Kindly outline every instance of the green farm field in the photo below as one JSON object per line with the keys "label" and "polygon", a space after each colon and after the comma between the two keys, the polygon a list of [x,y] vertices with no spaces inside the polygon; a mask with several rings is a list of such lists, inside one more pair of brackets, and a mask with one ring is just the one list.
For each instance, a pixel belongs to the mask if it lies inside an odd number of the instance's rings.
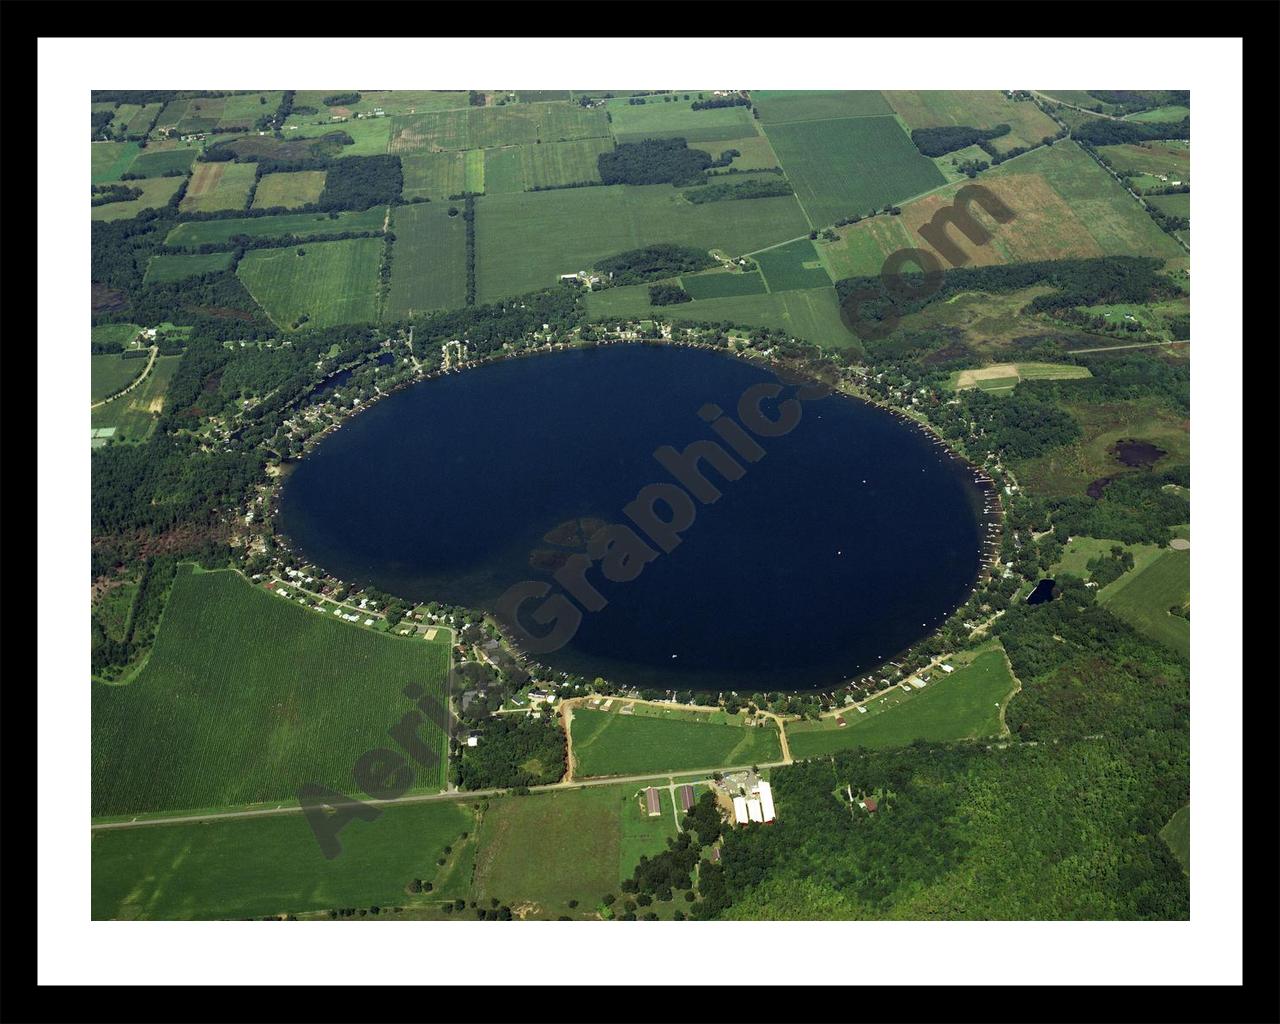
{"label": "green farm field", "polygon": [[[468,191],[480,192],[485,190],[487,173],[486,163],[489,153],[505,153],[505,150],[465,152],[459,151],[431,153],[418,153],[402,156],[401,161],[404,178],[403,195],[405,199],[424,197],[434,201],[439,201]],[[475,168],[479,157],[479,171]]]}
{"label": "green farm field", "polygon": [[353,141],[349,144],[343,144],[336,155],[340,157],[378,155],[387,153],[392,130],[391,117],[381,117],[332,123],[324,122],[287,127],[285,133],[286,140],[290,141],[317,138],[333,132],[346,133]]}
{"label": "green farm field", "polygon": [[1098,151],[1110,166],[1119,172],[1155,175],[1162,174],[1185,183],[1190,181],[1190,146],[1186,141],[1170,140],[1118,145],[1098,146]]}
{"label": "green farm field", "polygon": [[[180,566],[152,653],[138,674],[127,685],[92,685],[92,814],[99,816],[294,801],[300,785],[313,782],[359,796],[352,774],[356,759],[369,749],[387,745],[386,731],[414,707],[400,690],[411,682],[420,683],[443,704],[450,659],[449,645],[388,636],[317,613],[253,585],[233,571],[200,572]],[[443,784],[444,764],[435,770],[418,769],[414,789],[435,790]],[[443,725],[423,722],[419,734],[438,751],[445,749]]]}
{"label": "green farm field", "polygon": [[776,726],[757,727],[630,715],[579,708],[573,712],[572,737],[575,776],[601,776],[689,770],[777,761],[782,757]]}
{"label": "green farm field", "polygon": [[187,173],[191,171],[197,152],[194,148],[181,148],[154,152],[149,149],[140,153],[128,168],[128,173],[146,178],[160,177],[176,172]]}
{"label": "green farm field", "polygon": [[375,821],[354,820],[339,833],[343,853],[331,860],[324,857],[303,814],[93,831],[91,844],[92,920],[201,920],[304,913],[346,907],[427,905],[439,898],[437,892],[410,895],[404,887],[415,878],[431,882],[442,870],[436,863],[447,845],[457,847],[463,832],[474,833],[474,813],[466,802],[445,801],[387,807]]}
{"label": "green farm field", "polygon": [[751,94],[754,105],[759,109],[761,123],[766,126],[787,122],[830,119],[858,116],[890,115],[893,111],[883,94],[877,91],[753,90]]}
{"label": "green farm field", "polygon": [[237,267],[237,274],[250,293],[279,327],[288,331],[304,314],[310,327],[324,327],[348,323],[375,322],[378,318],[378,274],[384,243],[380,237],[309,243],[277,249],[258,249],[247,251]]}
{"label": "green farm field", "polygon": [[121,354],[91,355],[91,400],[97,402],[121,390],[139,376],[146,367],[148,360],[144,358],[123,358]]}
{"label": "green farm field", "polygon": [[387,317],[396,319],[435,309],[459,309],[466,303],[466,228],[461,214],[450,218],[446,203],[434,203],[402,205],[395,209],[392,228],[396,238],[393,249],[392,274],[387,304]]}
{"label": "green farm field", "polygon": [[256,169],[254,164],[219,161],[215,162],[197,162],[194,166],[194,172],[179,207],[182,212],[211,212],[225,210],[240,210],[244,208],[255,179]]}
{"label": "green farm field", "polygon": [[[158,356],[150,375],[132,391],[92,410],[91,415],[91,427],[95,429],[114,427],[113,442],[137,442],[146,440],[154,430],[159,414],[163,409],[165,394],[182,356]],[[139,373],[147,362],[142,359]]]}
{"label": "green farm field", "polygon": [[919,153],[897,120],[891,116],[841,118],[780,124],[766,128],[766,133],[813,227],[828,225],[840,218],[856,214],[864,215],[889,203],[898,203],[946,183],[933,162]]}
{"label": "green farm field", "polygon": [[354,90],[329,89],[325,90],[298,90],[295,96],[294,107],[314,107],[321,110],[322,115],[292,115],[296,117],[323,116],[326,120],[330,115],[350,116],[356,113],[371,113],[378,107],[389,116],[394,114],[464,108],[469,105],[468,91],[378,90],[356,90],[361,98],[356,102],[342,106],[325,104],[323,99]]}
{"label": "green farm field", "polygon": [[231,267],[234,253],[229,252],[218,252],[206,254],[160,254],[150,257],[144,277],[144,284],[161,283],[175,281],[202,274],[225,270]]}
{"label": "green farm field", "polygon": [[725,297],[701,299],[675,306],[650,306],[647,285],[612,288],[586,296],[587,315],[594,320],[650,316],[700,322],[730,321],[751,326],[760,326],[785,330],[816,344],[837,348],[860,348],[860,342],[843,324],[835,291],[833,287],[768,294],[737,294]]}
{"label": "green farm field", "polygon": [[[717,158],[727,150],[737,150],[739,155],[732,158],[729,169],[741,172],[775,168],[779,166],[779,162],[766,136],[754,134],[746,137],[699,141],[693,148],[701,149]],[[707,172],[713,178],[725,172],[718,169]]]}
{"label": "green farm field", "polygon": [[221,119],[219,127],[242,127],[249,129],[264,115],[274,114],[282,101],[283,95],[281,91],[266,91],[249,93],[225,97]]}
{"label": "green farm field", "polygon": [[388,152],[404,153],[478,149],[517,144],[532,144],[608,136],[609,128],[603,111],[558,103],[512,104],[504,107],[469,107],[461,109],[392,117]]}
{"label": "green farm field", "polygon": [[91,184],[97,184],[116,181],[125,173],[140,151],[136,142],[92,142],[91,147]]}
{"label": "green farm field", "polygon": [[1145,200],[1162,212],[1169,215],[1190,218],[1191,198],[1189,193],[1178,193],[1177,194],[1150,196]]}
{"label": "green farm field", "polygon": [[1190,580],[1190,550],[1167,550],[1143,569],[1135,568],[1099,594],[1099,599],[1110,611],[1131,624],[1139,632],[1166,645],[1186,657],[1190,654],[1190,620],[1170,613],[1171,606],[1184,607],[1189,603]]}
{"label": "green farm field", "polygon": [[680,98],[666,102],[662,95],[646,96],[644,104],[633,104],[624,98],[609,99],[605,104],[611,118],[610,127],[614,137],[620,143],[636,142],[643,138],[684,137],[692,144],[710,139],[720,139],[754,134],[749,107],[738,106],[693,110],[691,105],[698,93],[690,93],[690,101],[683,100],[684,93],[679,93]]}
{"label": "green farm field", "polygon": [[991,141],[997,151],[1002,153],[1019,146],[1028,147],[1038,144],[1044,137],[1056,134],[1059,126],[1031,102],[1016,102],[1007,98],[999,91],[956,91],[891,91],[884,94],[889,103],[910,129],[949,126],[965,126],[987,130],[1001,124],[1010,124],[1010,133]]}
{"label": "green farm field", "polygon": [[293,208],[317,202],[324,188],[326,172],[322,170],[273,173],[264,175],[259,181],[254,194],[253,209],[267,209],[275,207]]}
{"label": "green farm field", "polygon": [[128,201],[109,203],[91,208],[91,219],[109,221],[136,217],[141,211],[166,206],[184,181],[183,177],[175,176],[133,180],[127,182],[128,187],[140,189],[143,195]]}
{"label": "green farm field", "polygon": [[522,194],[485,196],[476,203],[477,301],[484,303],[553,285],[560,274],[590,267],[599,259],[651,244],[673,243],[740,254],[807,233],[807,223],[793,196],[694,205],[684,200],[678,191],[667,185],[635,186],[617,185]]}
{"label": "green farm field", "polygon": [[767,290],[763,279],[758,272],[738,273],[716,270],[707,273],[686,275],[680,279],[682,287],[696,300],[755,294],[764,294]]}
{"label": "green farm field", "polygon": [[1190,115],[1190,107],[1180,105],[1167,105],[1135,113],[1125,116],[1125,120],[1144,123],[1149,122],[1165,122],[1174,123],[1179,122]]}
{"label": "green farm field", "polygon": [[365,211],[342,211],[335,217],[320,213],[304,213],[218,220],[184,222],[176,226],[166,237],[165,245],[194,248],[206,243],[227,243],[234,235],[242,234],[252,237],[291,237],[303,239],[318,234],[363,231],[381,231],[386,217],[387,207],[375,207]]}
{"label": "green farm field", "polygon": [[998,643],[976,655],[970,664],[959,667],[949,676],[934,668],[925,687],[908,693],[897,687],[868,705],[866,714],[851,710],[843,715],[847,724],[842,729],[833,718],[787,724],[787,739],[793,758],[812,757],[861,746],[871,749],[905,746],[918,739],[934,742],[958,741],[999,735],[1003,730],[999,711],[1017,686]]}
{"label": "green farm field", "polygon": [[771,292],[779,292],[820,288],[831,285],[831,281],[811,240],[800,239],[785,245],[768,249],[754,255]]}

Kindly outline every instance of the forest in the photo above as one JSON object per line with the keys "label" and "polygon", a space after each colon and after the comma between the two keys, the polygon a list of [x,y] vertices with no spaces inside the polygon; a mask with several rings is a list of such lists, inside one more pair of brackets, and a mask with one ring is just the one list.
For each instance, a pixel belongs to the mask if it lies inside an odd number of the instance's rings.
{"label": "forest", "polygon": [[566,745],[564,733],[553,718],[534,718],[519,715],[495,715],[486,722],[477,747],[460,747],[461,758],[454,761],[451,770],[460,789],[518,788],[558,782],[566,770]]}
{"label": "forest", "polygon": [[672,244],[659,244],[625,252],[597,261],[594,269],[607,278],[612,285],[629,285],[676,276],[705,269],[716,265],[716,261],[704,250]]}
{"label": "forest", "polygon": [[684,192],[683,196],[692,203],[699,204],[710,202],[785,196],[793,194],[793,187],[784,177],[776,176],[772,180],[768,179],[733,183],[718,183]]}
{"label": "forest", "polygon": [[726,153],[716,161],[705,151],[689,148],[685,138],[646,139],[636,143],[619,144],[613,150],[599,154],[597,164],[602,182],[607,185],[614,184],[643,185],[669,183],[676,186],[701,185],[706,181],[705,171],[710,168],[729,165],[733,158]]}
{"label": "forest", "polygon": [[992,128],[984,130],[966,126],[946,126],[912,129],[911,134],[912,141],[923,155],[930,157],[939,157],[963,148],[1000,137],[1009,133],[1012,128],[1007,124],[999,124]]}

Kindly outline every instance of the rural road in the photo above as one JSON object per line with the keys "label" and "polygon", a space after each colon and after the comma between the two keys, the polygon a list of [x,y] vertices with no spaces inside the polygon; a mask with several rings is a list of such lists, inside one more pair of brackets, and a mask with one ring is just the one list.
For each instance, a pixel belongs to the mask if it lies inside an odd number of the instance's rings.
{"label": "rural road", "polygon": [[1148,347],[1156,347],[1168,345],[1190,345],[1190,339],[1181,340],[1125,344],[1093,348],[1071,350],[1067,355],[1074,355],[1078,354]]}
{"label": "rural road", "polygon": [[141,375],[126,387],[120,391],[91,405],[91,409],[95,409],[130,392],[145,380],[151,371],[158,355],[158,346],[152,345],[150,349],[150,358]]}

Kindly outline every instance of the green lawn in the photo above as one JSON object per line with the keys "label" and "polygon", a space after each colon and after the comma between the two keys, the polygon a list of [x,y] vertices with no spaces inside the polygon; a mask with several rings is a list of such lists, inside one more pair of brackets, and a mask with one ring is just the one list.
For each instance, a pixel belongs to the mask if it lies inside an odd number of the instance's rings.
{"label": "green lawn", "polygon": [[304,238],[319,234],[381,230],[386,216],[386,207],[378,206],[362,212],[345,211],[338,213],[336,217],[321,213],[300,213],[258,217],[186,222],[177,225],[166,237],[165,245],[194,248],[206,243],[226,243],[235,235],[242,234],[252,237],[289,237]]}
{"label": "green lawn", "polygon": [[1185,656],[1190,654],[1190,620],[1169,613],[1172,606],[1185,606],[1189,600],[1190,574],[1190,550],[1167,550],[1143,568],[1130,571],[1101,593],[1098,598],[1112,612],[1129,623],[1141,633],[1165,644]]}
{"label": "green lawn", "polygon": [[456,309],[466,304],[465,223],[461,214],[450,218],[447,203],[433,202],[396,207],[392,229],[396,237],[393,250],[391,285],[387,305],[387,317],[395,319],[434,309]]}
{"label": "green lawn", "polygon": [[661,718],[582,709],[573,712],[572,735],[575,776],[584,777],[702,769],[776,761],[782,757],[776,728],[771,724],[760,727]]}
{"label": "green lawn", "polygon": [[670,185],[634,186],[618,185],[505,195],[489,195],[477,201],[476,228],[478,302],[484,303],[554,285],[559,275],[591,267],[598,259],[652,244],[673,243],[740,254],[804,234],[809,230],[794,196],[691,205]]}
{"label": "green lawn", "polygon": [[308,242],[279,249],[258,249],[247,251],[237,267],[237,274],[255,299],[278,326],[288,331],[305,314],[307,327],[324,327],[347,323],[373,322],[378,319],[378,272],[384,245],[382,238],[373,237],[324,242]]}
{"label": "green lawn", "polygon": [[174,281],[197,275],[229,269],[234,254],[229,252],[216,252],[205,254],[163,254],[153,255],[149,260],[144,278],[144,283],[160,283]]}
{"label": "green lawn", "polygon": [[123,358],[121,354],[91,355],[91,400],[95,402],[121,390],[141,374],[147,365],[147,358]]}
{"label": "green lawn", "polygon": [[415,878],[431,882],[444,870],[436,864],[446,845],[459,846],[462,832],[474,833],[474,813],[467,802],[446,801],[389,807],[373,822],[354,820],[339,833],[343,853],[331,860],[325,859],[303,814],[93,831],[91,845],[92,883],[92,919],[241,919],[245,917],[327,910],[331,908],[426,905],[445,893],[408,894],[404,887]]}
{"label": "green lawn", "polygon": [[995,736],[1001,732],[999,709],[1016,686],[998,644],[978,655],[971,663],[947,675],[937,668],[928,673],[930,678],[924,689],[912,689],[909,694],[898,687],[870,704],[865,715],[853,710],[843,715],[847,725],[842,728],[832,719],[787,724],[788,745],[794,758],[810,757],[861,746],[870,749],[904,746],[916,740],[954,741]]}
{"label": "green lawn", "polygon": [[869,117],[864,116],[773,125],[765,131],[813,227],[822,227],[849,215],[864,215],[889,203],[897,203],[946,183],[934,163],[920,154],[894,116]]}
{"label": "green lawn", "polygon": [[[411,682],[421,683],[442,700],[450,656],[448,644],[392,637],[315,612],[253,585],[233,571],[193,572],[184,565],[179,571],[150,659],[131,683],[92,686],[92,814],[98,816],[294,800],[299,786],[312,781],[359,796],[351,771],[357,758],[372,747],[390,745],[385,733],[415,706],[400,691]],[[415,785],[427,791],[441,787],[444,764],[436,770],[419,769]],[[423,740],[442,751],[443,729],[423,723]]]}

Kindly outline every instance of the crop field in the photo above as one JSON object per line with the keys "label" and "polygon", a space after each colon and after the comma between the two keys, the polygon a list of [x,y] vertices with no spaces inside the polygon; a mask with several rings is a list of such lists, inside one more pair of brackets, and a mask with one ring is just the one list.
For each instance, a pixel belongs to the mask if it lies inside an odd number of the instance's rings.
{"label": "crop field", "polygon": [[1000,709],[1016,687],[999,643],[976,655],[970,663],[947,676],[936,668],[927,674],[931,677],[924,688],[907,693],[898,687],[869,704],[865,715],[854,710],[843,714],[847,726],[840,727],[834,718],[787,724],[788,743],[794,758],[812,757],[861,746],[872,749],[906,746],[918,739],[939,743],[996,736],[1002,732]]}
{"label": "crop field", "polygon": [[780,329],[820,345],[838,348],[859,348],[861,343],[843,324],[835,291],[833,287],[769,294],[753,294],[695,300],[678,306],[653,307],[649,305],[647,285],[613,288],[587,295],[586,302],[587,313],[593,320],[626,317],[657,316],[694,321],[718,322],[723,321]]}
{"label": "crop field", "polygon": [[282,101],[283,95],[281,91],[267,91],[225,97],[220,127],[244,127],[250,130],[257,120],[265,115],[274,114]]}
{"label": "crop field", "polygon": [[1144,173],[1152,176],[1163,174],[1174,180],[1179,180],[1185,183],[1190,181],[1190,148],[1186,141],[1170,140],[1098,147],[1099,154],[1118,172],[1129,173]]}
{"label": "crop field", "polygon": [[[185,565],[179,571],[150,659],[133,682],[118,686],[95,684],[92,689],[92,813],[97,816],[294,800],[300,784],[315,782],[356,796],[351,767],[364,751],[387,744],[386,731],[414,707],[400,690],[412,681],[424,685],[443,703],[450,656],[447,644],[390,637],[317,614],[251,584],[232,571],[193,572]],[[438,789],[444,782],[444,760],[435,772],[418,771],[415,787]],[[443,728],[423,722],[420,732],[438,750],[444,750]]]}
{"label": "crop field", "polygon": [[148,363],[146,358],[125,358],[120,354],[91,355],[91,400],[95,402],[119,391],[139,376]]}
{"label": "crop field", "polygon": [[943,184],[945,180],[932,161],[920,154],[894,116],[843,118],[775,125],[765,131],[813,227],[820,227],[846,216],[868,213],[889,203],[898,203]]}
{"label": "crop field", "polygon": [[[526,797],[506,797],[490,801],[480,829],[474,879],[474,898],[485,903],[492,898],[510,902],[514,910],[519,902],[533,904],[525,908],[527,918],[555,920],[558,916],[592,917],[602,895],[617,891],[621,879],[630,875],[641,854],[652,856],[665,849],[666,838],[676,833],[669,791],[661,791],[663,815],[650,819],[640,807],[636,795],[641,786],[594,787],[555,793],[540,793]],[[578,908],[569,908],[568,900],[578,900]]]}
{"label": "crop field", "polygon": [[911,248],[922,244],[922,240],[913,238],[908,232],[901,216],[877,216],[855,224],[835,229],[839,239],[831,242],[820,240],[814,243],[829,269],[830,277],[836,281],[851,277],[879,275],[888,255],[901,249]]}
{"label": "crop field", "polygon": [[[525,148],[520,145],[483,150],[485,175],[484,180],[486,194],[493,195],[516,193],[524,191],[528,187],[523,152]],[[463,154],[433,154],[432,158],[451,156],[460,156]]]}
{"label": "crop field", "polygon": [[129,187],[141,189],[143,194],[134,200],[104,204],[91,208],[91,219],[107,221],[134,218],[140,211],[166,206],[185,179],[178,176],[132,180],[127,183]]}
{"label": "crop field", "polygon": [[1080,439],[1052,450],[1034,459],[1017,461],[1016,472],[1020,483],[1031,492],[1049,496],[1084,496],[1090,483],[1103,477],[1114,477],[1143,470],[1126,467],[1110,453],[1118,440],[1131,439],[1149,441],[1168,453],[1155,464],[1158,469],[1189,463],[1190,455],[1189,422],[1151,398],[1100,403],[1067,402],[1062,405],[1082,427],[1083,435]]}
{"label": "crop field", "polygon": [[437,892],[409,895],[405,886],[415,878],[429,881],[436,877],[445,846],[458,846],[462,832],[474,833],[474,813],[466,802],[444,801],[387,807],[372,823],[355,819],[339,833],[343,853],[331,860],[325,858],[302,814],[94,831],[91,840],[92,920],[209,920],[301,913],[347,907],[424,905],[440,898]]}
{"label": "crop field", "polygon": [[776,726],[756,727],[620,714],[580,708],[573,712],[572,735],[575,775],[580,777],[636,774],[646,772],[691,770],[776,761],[782,756]]}
{"label": "crop field", "polygon": [[234,254],[230,252],[217,252],[206,254],[158,254],[151,257],[144,276],[144,284],[161,283],[174,281],[206,273],[225,270],[231,266]]}
{"label": "crop field", "polygon": [[178,131],[184,134],[191,133],[208,132],[220,125],[227,100],[225,97],[201,97],[188,100],[186,108],[177,125]]}
{"label": "crop field", "polygon": [[796,241],[758,253],[753,257],[759,265],[771,292],[778,292],[819,288],[832,284],[811,240],[801,239]]}
{"label": "crop field", "polygon": [[597,159],[599,155],[613,150],[613,142],[607,138],[591,138],[562,142],[545,142],[539,145],[522,146],[519,150],[525,187],[542,187],[600,180]]}
{"label": "crop field", "polygon": [[688,275],[680,279],[685,291],[696,300],[754,294],[764,294],[767,290],[763,279],[758,272],[738,273],[719,270],[707,273]]}
{"label": "crop field", "polygon": [[140,151],[136,142],[92,142],[91,147],[91,184],[101,184],[118,180],[121,174],[125,173]]}
{"label": "crop field", "polygon": [[122,103],[113,109],[113,116],[109,126],[110,131],[114,133],[125,130],[131,119],[141,112],[142,106],[138,104]]}
{"label": "crop field", "polygon": [[678,191],[667,185],[637,186],[615,185],[524,194],[487,196],[477,202],[476,236],[478,301],[483,303],[553,285],[560,274],[590,267],[599,259],[650,244],[673,243],[740,254],[808,232],[808,226],[793,196],[694,205],[684,200]]}
{"label": "crop field", "polygon": [[257,249],[246,252],[238,265],[237,274],[255,299],[279,327],[287,330],[305,314],[308,327],[323,327],[349,323],[374,322],[378,319],[378,274],[384,243],[380,237],[311,243],[276,249]]}
{"label": "crop field", "polygon": [[179,207],[182,212],[208,212],[244,208],[256,174],[255,165],[223,161],[213,162],[199,162],[194,165],[194,172]]}
{"label": "crop field", "polygon": [[982,388],[988,381],[1011,379],[1015,382],[1019,380],[1052,379],[1081,379],[1093,376],[1087,367],[1068,364],[1027,362],[1017,363],[994,364],[977,369],[954,371],[947,386],[954,390],[961,390],[969,388]]}
{"label": "crop field", "polygon": [[1177,193],[1173,194],[1147,197],[1146,201],[1164,213],[1175,216],[1190,217],[1190,193]]}
{"label": "crop field", "polygon": [[125,126],[126,133],[140,135],[149,132],[164,105],[160,103],[153,103],[137,107]]}
{"label": "crop field", "polygon": [[[405,199],[424,197],[437,201],[468,191],[467,174],[469,154],[464,151],[410,154],[401,157],[404,182],[402,194]],[[486,174],[481,176],[480,185],[484,186],[488,170],[486,166]],[[488,153],[505,153],[507,150],[493,150]],[[488,152],[481,155],[487,160]]]}
{"label": "crop field", "polygon": [[303,239],[318,234],[361,231],[381,231],[386,217],[387,207],[375,207],[365,211],[341,211],[335,217],[322,213],[305,213],[205,221],[185,222],[177,225],[166,237],[165,245],[194,248],[206,243],[227,243],[235,235],[241,234],[253,237],[294,237]]}
{"label": "crop field", "polygon": [[290,208],[308,205],[317,202],[324,188],[326,172],[322,170],[272,173],[264,175],[259,181],[254,196],[253,209],[265,209],[276,207]]}
{"label": "crop field", "polygon": [[458,309],[466,303],[465,223],[461,215],[449,217],[445,203],[402,205],[395,210],[393,228],[396,238],[393,249],[392,274],[386,314],[391,318],[399,318],[434,309]]}
{"label": "crop field", "polygon": [[1185,607],[1189,600],[1190,576],[1190,550],[1167,550],[1143,569],[1137,567],[1117,580],[1099,599],[1110,611],[1131,624],[1139,632],[1170,647],[1184,656],[1190,654],[1190,621],[1169,612],[1170,607]]}
{"label": "crop field", "polygon": [[300,90],[296,92],[294,107],[315,107],[321,111],[321,115],[309,115],[328,117],[332,115],[350,116],[356,113],[371,113],[378,107],[387,115],[416,112],[421,113],[433,111],[467,107],[469,103],[468,91],[376,90],[356,90],[360,95],[360,100],[347,106],[328,106],[322,102],[327,97],[339,95],[354,90],[336,89],[322,90]]}
{"label": "crop field", "polygon": [[[768,169],[779,167],[779,161],[768,140],[764,135],[751,135],[745,137],[699,141],[693,148],[701,149],[717,158],[728,149],[737,150],[740,155],[733,158],[729,169],[744,171]],[[713,170],[710,174],[714,177],[717,172]]]}
{"label": "crop field", "polygon": [[188,99],[176,99],[166,104],[157,118],[155,125],[156,129],[171,127],[176,127],[186,112],[189,101]]}
{"label": "crop field", "polygon": [[424,151],[480,149],[506,145],[543,143],[606,136],[610,133],[603,109],[588,109],[566,104],[542,103],[491,107],[476,107],[393,117],[391,121],[389,153],[408,153]]}
{"label": "crop field", "polygon": [[853,91],[753,90],[751,94],[754,105],[759,109],[761,123],[766,126],[786,122],[840,118],[854,116],[890,115],[894,111],[879,91]]}
{"label": "crop field", "polygon": [[1190,813],[1188,804],[1177,811],[1161,830],[1159,834],[1187,873],[1190,869]]}
{"label": "crop field", "polygon": [[1019,146],[1028,147],[1038,144],[1044,137],[1056,134],[1059,126],[1030,101],[1018,102],[1007,99],[1000,91],[890,91],[883,95],[911,129],[948,126],[965,126],[987,130],[1003,123],[1010,125],[1010,133],[991,141],[996,150],[1002,153]]}
{"label": "crop field", "polygon": [[196,155],[196,149],[176,149],[158,152],[142,151],[129,167],[129,173],[149,178],[163,176],[175,171],[186,173],[190,171]]}
{"label": "crop field", "polygon": [[614,137],[619,143],[634,142],[644,138],[671,137],[685,137],[691,144],[702,140],[727,138],[754,134],[749,107],[740,106],[693,110],[691,104],[698,94],[690,92],[691,100],[685,101],[682,97],[665,103],[662,95],[644,97],[645,104],[631,104],[625,97],[606,100],[606,107],[612,120],[610,127]]}

